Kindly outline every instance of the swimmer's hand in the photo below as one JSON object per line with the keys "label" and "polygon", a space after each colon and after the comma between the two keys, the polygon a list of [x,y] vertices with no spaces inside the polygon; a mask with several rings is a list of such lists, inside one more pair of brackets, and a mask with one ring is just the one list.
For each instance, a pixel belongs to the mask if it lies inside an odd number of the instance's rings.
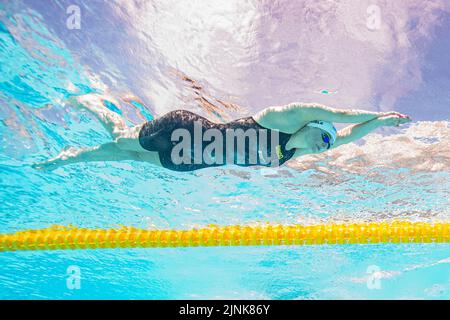
{"label": "swimmer's hand", "polygon": [[398,115],[399,117],[403,117],[410,118],[409,116],[396,111],[387,111],[385,112],[379,112],[377,117],[379,117],[391,115]]}
{"label": "swimmer's hand", "polygon": [[390,112],[385,112],[377,118],[377,122],[378,120],[382,126],[397,126],[397,128],[401,124],[407,123],[412,121],[410,117],[394,111]]}

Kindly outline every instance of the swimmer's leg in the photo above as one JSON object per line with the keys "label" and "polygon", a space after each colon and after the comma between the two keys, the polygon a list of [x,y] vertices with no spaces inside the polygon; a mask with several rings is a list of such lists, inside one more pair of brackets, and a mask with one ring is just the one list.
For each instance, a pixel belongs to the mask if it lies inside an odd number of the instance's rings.
{"label": "swimmer's leg", "polygon": [[128,129],[125,120],[121,116],[114,112],[110,110],[104,105],[104,101],[109,100],[114,100],[111,98],[105,99],[107,98],[103,96],[94,94],[87,94],[80,96],[75,96],[68,99],[68,103],[74,106],[79,108],[83,108],[89,111],[97,118],[113,139],[117,138],[121,134]]}
{"label": "swimmer's leg", "polygon": [[33,164],[32,167],[39,170],[51,171],[65,165],[82,162],[103,161],[137,160],[141,160],[138,156],[137,152],[129,151],[118,148],[116,142],[110,142],[91,148],[77,148],[71,147],[64,150],[56,157],[45,162]]}

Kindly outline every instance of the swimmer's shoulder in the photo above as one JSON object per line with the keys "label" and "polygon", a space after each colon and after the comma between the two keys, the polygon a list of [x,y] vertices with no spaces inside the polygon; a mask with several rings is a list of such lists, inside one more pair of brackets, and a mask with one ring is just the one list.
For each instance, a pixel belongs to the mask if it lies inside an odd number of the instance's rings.
{"label": "swimmer's shoulder", "polygon": [[312,120],[316,116],[311,112],[310,112],[312,104],[290,103],[290,104],[279,106],[274,106],[268,107],[260,111],[253,116],[254,120],[260,125],[270,129],[276,129],[286,133],[292,134],[299,130]]}

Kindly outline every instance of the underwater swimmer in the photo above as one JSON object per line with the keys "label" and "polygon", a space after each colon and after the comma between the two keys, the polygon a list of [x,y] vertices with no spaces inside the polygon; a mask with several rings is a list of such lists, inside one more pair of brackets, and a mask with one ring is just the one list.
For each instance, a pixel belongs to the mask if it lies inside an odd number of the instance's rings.
{"label": "underwater swimmer", "polygon": [[[148,162],[175,171],[191,171],[203,168],[232,164],[243,166],[259,165],[266,166],[279,166],[290,160],[303,155],[321,153],[361,138],[381,126],[397,126],[411,121],[410,117],[394,111],[388,112],[376,112],[357,110],[336,109],[317,104],[292,103],[284,106],[277,106],[266,108],[253,116],[242,118],[223,124],[214,123],[205,118],[186,110],[177,110],[169,112],[158,118],[130,128],[125,124],[125,120],[116,113],[104,106],[105,98],[97,95],[86,95],[71,98],[69,103],[88,110],[97,118],[108,132],[113,141],[91,148],[66,148],[57,157],[41,163],[33,164],[34,169],[53,170],[64,165],[83,162],[132,160]],[[331,122],[348,123],[358,123],[337,131]]]}

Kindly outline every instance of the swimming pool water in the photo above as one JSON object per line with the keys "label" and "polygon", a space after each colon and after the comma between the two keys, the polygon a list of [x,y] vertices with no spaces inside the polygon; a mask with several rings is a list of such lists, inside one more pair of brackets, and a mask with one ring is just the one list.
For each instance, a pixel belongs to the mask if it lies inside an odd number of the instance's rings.
{"label": "swimming pool water", "polygon": [[[236,74],[232,59],[225,55],[214,59],[226,42],[214,43],[213,36],[226,39],[232,34],[224,31],[238,10],[231,5],[220,12],[206,5],[201,11],[188,13],[191,19],[180,21],[180,28],[189,21],[185,36],[196,46],[194,55],[190,43],[179,40],[180,50],[173,54],[170,34],[178,34],[164,23],[178,14],[166,5],[136,14],[137,8],[123,2],[115,6],[101,2],[83,3],[75,1],[83,13],[82,30],[70,30],[65,27],[67,1],[55,1],[42,6],[39,1],[19,1],[12,3],[0,2],[0,233],[62,225],[92,228],[117,228],[123,225],[144,228],[192,228],[210,224],[305,223],[336,221],[389,221],[395,219],[418,221],[448,221],[450,217],[450,159],[448,114],[443,104],[440,121],[432,121],[415,109],[417,121],[394,131],[379,131],[358,142],[344,146],[321,155],[307,156],[276,170],[258,168],[222,167],[181,174],[134,161],[87,163],[67,166],[50,173],[36,171],[29,165],[56,155],[66,146],[85,147],[107,142],[109,138],[95,117],[64,102],[71,96],[92,93],[106,94],[119,100],[119,104],[107,103],[107,107],[124,117],[130,126],[150,119],[183,104],[184,108],[201,113],[217,121],[250,114],[261,109],[254,102],[272,101],[256,97],[264,86],[281,88],[292,79],[275,71],[287,66],[277,60],[295,61],[306,69],[307,63],[290,51],[288,43],[297,46],[308,40],[301,35],[279,41],[277,51],[266,52],[257,46],[271,38],[268,31],[252,22],[272,21],[272,37],[281,26],[274,22],[289,20],[289,7],[249,9],[244,30],[228,40],[233,52],[239,52],[239,43],[250,43],[249,55],[237,56],[242,74]],[[450,295],[450,244],[378,244],[374,245],[337,245],[309,246],[130,249],[0,253],[0,299],[211,299],[215,298],[246,299],[448,299]],[[330,78],[326,96],[321,81],[292,94],[329,103],[346,95],[355,97],[356,93]],[[261,65],[272,61],[272,78],[259,74]],[[174,69],[198,79],[194,82],[174,76]],[[271,93],[287,103],[288,89]],[[310,6],[310,19],[321,18],[320,9]],[[246,72],[255,72],[254,78],[248,78],[248,87],[240,82]],[[258,41],[254,43],[245,38],[254,35]],[[139,25],[150,22],[149,30]],[[184,58],[195,63],[183,64]]]}

